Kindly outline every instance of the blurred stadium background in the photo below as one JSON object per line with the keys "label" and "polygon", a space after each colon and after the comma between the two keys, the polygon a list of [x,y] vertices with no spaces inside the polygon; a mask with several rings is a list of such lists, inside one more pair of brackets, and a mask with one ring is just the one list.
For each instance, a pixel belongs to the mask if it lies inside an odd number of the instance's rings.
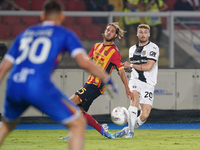
{"label": "blurred stadium background", "polygon": [[[159,45],[160,49],[159,66],[158,82],[155,89],[155,96],[153,108],[149,118],[146,122],[158,122],[163,123],[167,122],[176,123],[199,123],[200,121],[200,64],[200,22],[199,11],[173,11],[173,6],[176,0],[165,0],[165,2],[168,6],[168,10],[164,12],[149,12],[125,13],[121,11],[123,3],[123,0],[108,0],[108,3],[114,6],[114,11],[88,11],[84,2],[84,0],[60,0],[64,6],[66,18],[62,25],[72,30],[78,35],[87,51],[88,53],[96,42],[102,42],[102,38],[101,34],[105,30],[107,23],[115,21],[120,21],[123,16],[138,16],[142,18],[146,16],[151,17],[162,17],[162,36]],[[24,9],[19,11],[4,10],[0,10],[0,61],[10,46],[17,35],[29,26],[40,23],[39,15],[41,14],[42,5],[45,0],[14,0],[14,2]],[[68,54],[66,54],[55,71],[52,78],[56,85],[65,93],[70,96],[85,83],[88,74],[78,67],[74,60],[72,60]],[[126,96],[125,91],[116,71],[114,71],[112,77],[119,86],[119,94],[112,100],[105,94],[97,99],[93,104],[89,111],[99,122],[111,122],[110,117],[111,110],[117,106],[129,107],[129,101]],[[22,123],[51,123],[52,121],[44,114],[32,108],[23,114]],[[122,56],[122,62],[128,60],[128,49],[125,45],[124,39],[116,43]],[[3,103],[5,92],[6,80],[4,80],[0,86],[0,112],[2,112]],[[131,45],[135,44],[138,41],[135,37],[135,31],[131,28]],[[127,72],[128,80],[131,74]],[[157,32],[155,28],[154,32]]]}

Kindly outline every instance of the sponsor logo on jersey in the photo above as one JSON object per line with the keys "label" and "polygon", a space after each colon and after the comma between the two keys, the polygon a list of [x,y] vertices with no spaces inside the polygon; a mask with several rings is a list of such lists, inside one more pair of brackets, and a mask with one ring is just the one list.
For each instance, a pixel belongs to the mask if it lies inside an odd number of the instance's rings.
{"label": "sponsor logo on jersey", "polygon": [[155,57],[156,53],[157,52],[151,51],[150,53],[150,57],[151,56]]}

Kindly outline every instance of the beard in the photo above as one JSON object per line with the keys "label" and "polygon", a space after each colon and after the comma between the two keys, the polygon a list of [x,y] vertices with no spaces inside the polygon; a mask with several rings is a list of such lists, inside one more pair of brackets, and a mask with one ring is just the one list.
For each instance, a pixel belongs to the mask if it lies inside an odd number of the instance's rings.
{"label": "beard", "polygon": [[115,40],[115,38],[114,37],[109,39],[104,36],[106,35],[103,35],[104,40],[107,42],[111,42]]}
{"label": "beard", "polygon": [[114,38],[108,39],[105,38],[106,43],[107,42],[111,42],[114,41]]}
{"label": "beard", "polygon": [[147,39],[139,39],[139,42],[141,43],[145,43],[149,40]]}

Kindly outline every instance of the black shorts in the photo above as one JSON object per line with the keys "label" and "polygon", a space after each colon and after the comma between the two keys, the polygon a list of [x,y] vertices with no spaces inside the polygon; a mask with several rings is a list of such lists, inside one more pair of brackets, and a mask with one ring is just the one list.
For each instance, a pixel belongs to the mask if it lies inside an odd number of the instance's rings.
{"label": "black shorts", "polygon": [[84,86],[75,93],[76,97],[77,95],[81,103],[77,105],[80,107],[83,107],[86,112],[87,112],[89,108],[92,103],[97,97],[101,95],[101,92],[100,92],[102,88],[103,87],[98,87],[92,84],[85,84]]}

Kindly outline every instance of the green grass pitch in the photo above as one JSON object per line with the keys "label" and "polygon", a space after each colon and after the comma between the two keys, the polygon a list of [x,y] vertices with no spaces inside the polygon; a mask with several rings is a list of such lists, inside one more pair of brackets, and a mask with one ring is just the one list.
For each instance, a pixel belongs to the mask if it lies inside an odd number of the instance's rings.
{"label": "green grass pitch", "polygon": [[[135,135],[133,139],[125,139],[124,137],[120,138],[112,139],[108,139],[102,136],[95,130],[86,130],[86,134],[85,141],[84,150],[200,150],[200,130],[167,130],[139,129],[135,131]],[[60,138],[68,134],[68,130],[15,130],[9,134],[0,148],[0,150],[61,150],[68,149],[67,144],[67,140],[60,140]],[[111,134],[118,130],[110,130]]]}

